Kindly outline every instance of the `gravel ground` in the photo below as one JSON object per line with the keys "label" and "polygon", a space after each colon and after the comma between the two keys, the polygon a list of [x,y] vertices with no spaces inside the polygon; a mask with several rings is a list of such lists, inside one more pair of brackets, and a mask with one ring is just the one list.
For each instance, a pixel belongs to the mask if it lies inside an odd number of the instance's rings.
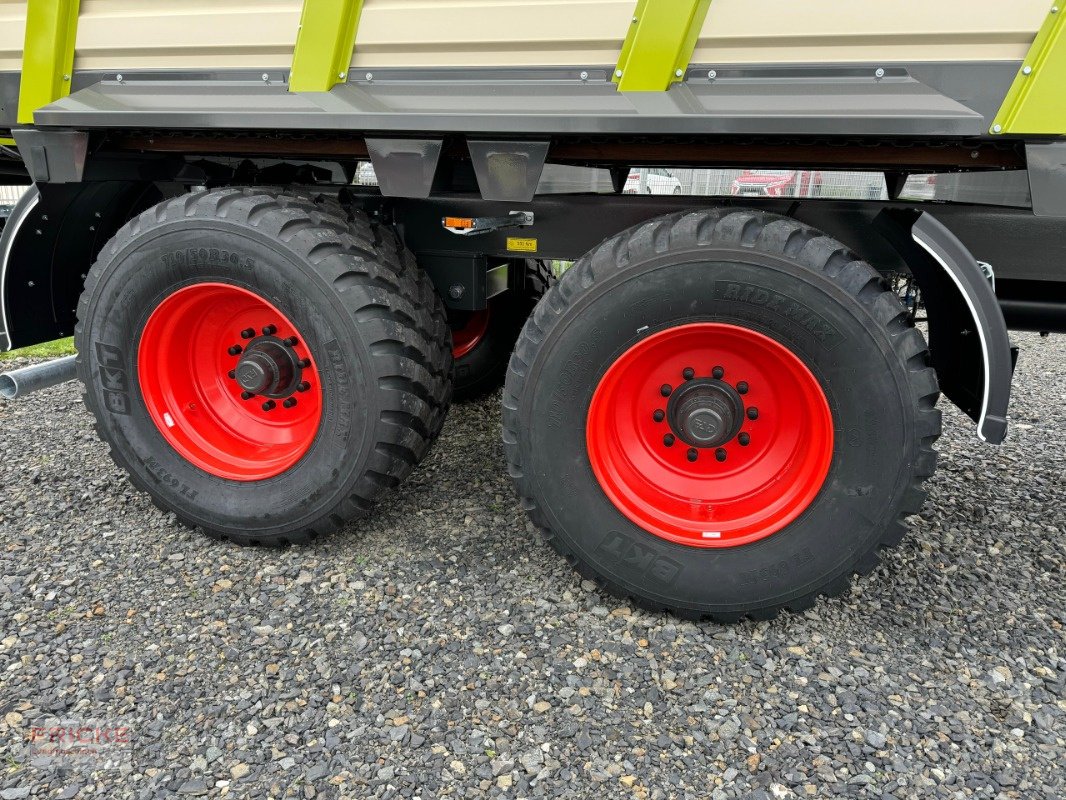
{"label": "gravel ground", "polygon": [[[502,466],[497,397],[456,409],[431,457],[373,517],[318,545],[281,552],[238,549],[181,529],[136,492],[106,457],[71,384],[0,408],[0,716],[0,799],[27,797],[555,797],[990,797],[1049,798],[1066,796],[1066,564],[1063,553],[1066,505],[1062,452],[1066,449],[1066,339],[1023,335],[1011,439],[1001,450],[982,446],[969,423],[947,404],[941,463],[930,500],[901,547],[847,595],[768,624],[698,625],[631,609],[581,583],[525,523]],[[28,760],[21,743],[31,725],[49,715],[126,721],[133,741],[127,764],[116,771]]]}

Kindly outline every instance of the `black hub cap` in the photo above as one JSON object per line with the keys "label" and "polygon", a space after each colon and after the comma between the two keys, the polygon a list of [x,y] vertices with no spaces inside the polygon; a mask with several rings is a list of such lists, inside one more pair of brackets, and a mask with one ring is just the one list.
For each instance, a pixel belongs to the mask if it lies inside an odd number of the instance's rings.
{"label": "black hub cap", "polygon": [[283,342],[269,336],[263,336],[250,343],[244,351],[235,369],[235,378],[241,388],[252,395],[271,397],[284,397],[291,394],[298,381],[300,370],[299,362],[292,349]]}
{"label": "black hub cap", "polygon": [[712,379],[701,379],[685,382],[670,398],[667,409],[667,417],[672,430],[685,443],[698,448],[715,448],[733,439],[739,431],[743,422],[745,409],[740,396],[732,386],[720,380]]}

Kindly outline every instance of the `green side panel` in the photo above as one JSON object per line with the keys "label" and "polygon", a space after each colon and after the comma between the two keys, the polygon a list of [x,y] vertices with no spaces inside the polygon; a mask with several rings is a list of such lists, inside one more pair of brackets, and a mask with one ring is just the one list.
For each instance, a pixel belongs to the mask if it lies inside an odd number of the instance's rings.
{"label": "green side panel", "polygon": [[614,74],[614,80],[620,91],[665,91],[673,83],[682,80],[704,23],[711,0],[639,0]]}
{"label": "green side panel", "polygon": [[297,36],[289,86],[291,92],[326,92],[338,83],[345,81],[352,58],[358,22],[364,0],[304,0],[299,31]]}
{"label": "green side panel", "polygon": [[1066,11],[1056,4],[1052,7],[994,121],[991,132],[995,134],[1053,135],[1066,135]]}
{"label": "green side panel", "polygon": [[17,122],[32,125],[34,111],[69,94],[78,21],[79,0],[28,0],[26,27]]}

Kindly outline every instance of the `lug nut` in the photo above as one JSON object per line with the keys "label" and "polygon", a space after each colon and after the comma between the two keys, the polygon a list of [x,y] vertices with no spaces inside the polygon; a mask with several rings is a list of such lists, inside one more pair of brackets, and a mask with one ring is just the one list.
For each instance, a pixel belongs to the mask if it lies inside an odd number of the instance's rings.
{"label": "lug nut", "polygon": [[725,371],[723,367],[719,366],[715,366],[712,370],[712,377],[716,379],[721,379],[724,375]]}
{"label": "lug nut", "polygon": [[263,327],[262,331],[263,335],[269,336],[274,334],[277,330],[276,326],[272,325],[268,325]]}
{"label": "lug nut", "polygon": [[301,381],[297,386],[297,391],[302,392],[306,392],[310,388],[310,384],[305,381]]}
{"label": "lug nut", "polygon": [[720,462],[724,462],[727,457],[727,451],[723,448],[716,448],[715,454],[716,460]]}
{"label": "lug nut", "polygon": [[295,347],[299,342],[298,338],[294,336],[284,339],[284,344],[290,347]]}
{"label": "lug nut", "polygon": [[247,400],[251,399],[255,396],[253,392],[247,391],[242,391],[240,396],[243,400]]}
{"label": "lug nut", "polygon": [[653,420],[658,423],[662,422],[665,418],[665,413],[662,409],[658,409],[653,412]]}
{"label": "lug nut", "polygon": [[297,405],[297,401],[294,397],[290,397],[285,399],[282,404],[284,408],[291,408]]}
{"label": "lug nut", "polygon": [[255,330],[252,328],[247,328],[242,330],[240,334],[243,339],[252,339],[255,335]]}
{"label": "lug nut", "polygon": [[239,345],[233,345],[228,348],[228,354],[232,356],[236,356],[243,352],[243,348]]}
{"label": "lug nut", "polygon": [[695,374],[694,369],[690,367],[686,367],[682,373],[683,377],[686,381],[694,379]]}
{"label": "lug nut", "polygon": [[227,372],[229,379],[235,379],[236,375],[235,370],[231,370]]}
{"label": "lug nut", "polygon": [[672,387],[668,384],[663,384],[660,388],[660,392],[663,397],[669,397],[672,392]]}
{"label": "lug nut", "polygon": [[759,412],[756,407],[752,406],[747,409],[747,417],[751,420],[756,420],[759,416]]}
{"label": "lug nut", "polygon": [[276,407],[276,403],[272,400],[268,400],[263,403],[261,407],[265,411],[271,411]]}
{"label": "lug nut", "polygon": [[305,358],[301,359],[297,362],[300,368],[307,368],[311,366],[311,362],[310,359]]}
{"label": "lug nut", "polygon": [[736,391],[742,395],[746,394],[750,390],[748,385],[746,381],[741,381],[736,384]]}
{"label": "lug nut", "polygon": [[750,443],[750,435],[746,432],[741,432],[738,437],[738,441],[741,446],[748,446]]}
{"label": "lug nut", "polygon": [[695,462],[698,458],[698,451],[694,448],[690,448],[687,452],[687,458],[689,462]]}
{"label": "lug nut", "polygon": [[675,442],[675,437],[671,434],[666,434],[663,438],[663,444],[668,447],[672,447]]}

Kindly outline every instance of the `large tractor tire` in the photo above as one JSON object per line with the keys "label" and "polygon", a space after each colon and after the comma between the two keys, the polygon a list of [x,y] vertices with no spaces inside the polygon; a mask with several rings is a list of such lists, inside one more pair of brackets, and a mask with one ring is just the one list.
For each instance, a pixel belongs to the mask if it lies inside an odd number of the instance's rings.
{"label": "large tractor tire", "polygon": [[497,389],[503,384],[509,359],[524,322],[553,281],[550,263],[540,259],[528,259],[525,265],[524,291],[520,292],[508,291],[491,300],[488,308],[481,311],[453,313],[451,317],[454,346],[454,391],[456,401],[474,400]]}
{"label": "large tractor tire", "polygon": [[756,211],[703,210],[661,217],[614,236],[577,262],[545,296],[524,328],[510,363],[503,400],[505,449],[521,502],[549,542],[584,576],[647,608],[727,621],[807,608],[820,596],[841,593],[854,573],[866,573],[878,563],[878,550],[898,543],[904,531],[903,518],[922,508],[922,483],[935,469],[934,443],[940,431],[937,384],[924,339],[881,276],[838,242],[792,219]]}
{"label": "large tractor tire", "polygon": [[440,429],[450,398],[450,339],[443,305],[390,230],[373,227],[363,215],[340,218],[335,205],[269,191],[227,189],[190,194],[155,206],[131,221],[107,244],[89,274],[78,311],[78,373],[85,387],[85,400],[116,463],[164,509],[213,536],[245,544],[274,545],[303,542],[335,530],[367,511],[382,492],[399,484],[424,457]]}

